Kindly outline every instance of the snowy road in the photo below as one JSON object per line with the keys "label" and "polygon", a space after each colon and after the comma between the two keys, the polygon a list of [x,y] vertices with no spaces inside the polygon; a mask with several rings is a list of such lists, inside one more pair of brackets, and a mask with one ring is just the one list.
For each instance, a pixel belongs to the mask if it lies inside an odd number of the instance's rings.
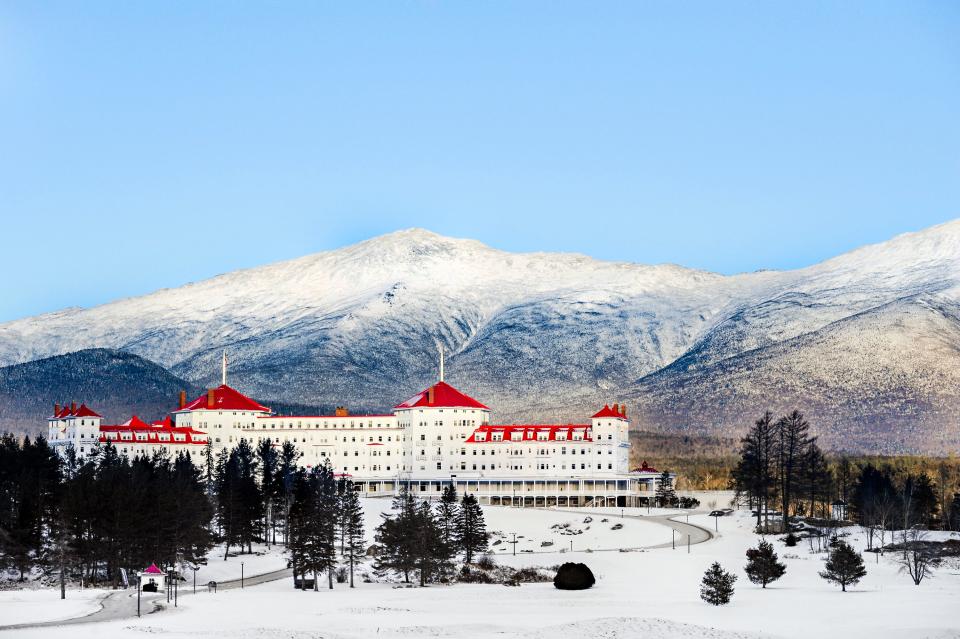
{"label": "snowy road", "polygon": [[[45,622],[0,626],[0,632],[29,628],[34,628],[103,622],[134,617],[137,617],[137,601],[136,590],[127,589],[110,592],[99,600],[100,609],[86,615],[69,619]],[[282,569],[276,571],[244,577],[242,586],[247,587],[292,577],[292,569]],[[164,594],[150,594],[141,596],[141,614],[146,615],[161,611],[167,606]],[[218,582],[217,590],[241,589],[241,579]],[[192,586],[184,586],[179,593],[179,597],[191,596]],[[201,592],[206,592],[207,588],[204,584]]]}

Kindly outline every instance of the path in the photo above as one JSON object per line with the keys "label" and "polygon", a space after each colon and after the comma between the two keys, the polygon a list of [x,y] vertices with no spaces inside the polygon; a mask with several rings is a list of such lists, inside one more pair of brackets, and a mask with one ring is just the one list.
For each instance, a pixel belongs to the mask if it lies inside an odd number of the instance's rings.
{"label": "path", "polygon": [[[136,589],[111,591],[99,600],[100,608],[86,615],[69,619],[4,626],[0,626],[0,633],[18,629],[93,623],[136,617],[137,613],[137,596]],[[164,609],[172,604],[167,604],[165,593],[148,593],[141,595],[141,615],[147,615]],[[243,587],[256,585],[285,578],[292,578],[292,569],[283,569],[243,578]],[[241,588],[241,579],[218,582],[218,591]],[[192,581],[180,586],[178,597],[190,596],[193,592]],[[198,594],[207,591],[206,585],[197,585]]]}
{"label": "path", "polygon": [[[657,515],[626,514],[622,517],[647,521],[668,527],[677,531],[676,546],[685,545],[689,534],[691,546],[709,541],[717,536],[713,531],[701,526],[683,521],[676,520],[690,515],[707,514],[708,511],[703,510],[686,513]],[[673,547],[674,542],[665,542],[658,544],[645,546],[625,548],[622,550],[649,550]],[[590,514],[588,507],[577,510],[571,509],[548,508],[544,510],[555,512],[567,512],[581,514],[585,513]],[[612,551],[620,551],[619,547],[612,549],[592,549],[593,552]],[[607,515],[612,520],[619,517],[618,515]],[[553,550],[544,552],[557,552]],[[524,554],[530,554],[529,550]]]}

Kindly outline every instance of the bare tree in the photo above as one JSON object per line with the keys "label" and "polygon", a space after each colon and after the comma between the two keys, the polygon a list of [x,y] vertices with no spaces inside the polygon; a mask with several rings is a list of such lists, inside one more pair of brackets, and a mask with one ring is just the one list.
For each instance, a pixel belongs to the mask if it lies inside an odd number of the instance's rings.
{"label": "bare tree", "polygon": [[915,585],[919,585],[924,578],[932,577],[932,573],[940,561],[925,546],[926,532],[916,528],[902,531],[902,544],[905,552],[897,561],[900,565],[900,571],[908,574],[913,581]]}

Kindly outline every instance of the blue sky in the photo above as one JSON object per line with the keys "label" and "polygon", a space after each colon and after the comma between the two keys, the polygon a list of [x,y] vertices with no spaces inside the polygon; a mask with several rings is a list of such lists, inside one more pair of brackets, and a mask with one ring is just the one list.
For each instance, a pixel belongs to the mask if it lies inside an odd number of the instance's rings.
{"label": "blue sky", "polygon": [[726,273],[807,265],[854,247],[960,217],[960,2],[731,3],[391,2],[373,3],[17,2],[0,2],[0,218],[2,226],[0,321],[76,305],[86,306],[347,244],[392,230],[417,226],[511,250],[579,251],[599,258],[651,263],[672,262]]}

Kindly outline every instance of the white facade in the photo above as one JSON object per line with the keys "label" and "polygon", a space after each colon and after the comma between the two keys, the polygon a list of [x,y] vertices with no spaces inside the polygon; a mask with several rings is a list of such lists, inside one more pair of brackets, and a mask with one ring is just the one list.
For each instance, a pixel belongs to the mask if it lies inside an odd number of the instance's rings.
{"label": "white facade", "polygon": [[[631,473],[629,467],[629,423],[623,406],[605,406],[586,423],[538,425],[491,425],[491,409],[441,381],[395,407],[393,414],[353,415],[339,407],[333,416],[275,416],[269,409],[225,384],[188,403],[182,393],[179,406],[166,421],[150,425],[142,423],[103,427],[99,417],[59,416],[50,418],[51,443],[60,448],[70,442],[81,457],[89,452],[96,443],[110,441],[129,454],[154,451],[159,446],[187,450],[191,456],[202,455],[202,446],[209,440],[215,453],[236,446],[243,438],[255,446],[265,438],[277,446],[291,441],[302,455],[299,463],[310,468],[330,461],[335,473],[347,475],[373,492],[390,492],[403,483],[419,486],[420,491],[438,491],[445,482],[499,494],[486,500],[501,499],[506,490],[515,495],[518,487],[552,485],[555,492],[582,490],[583,485],[610,487],[616,495],[652,491],[655,472]],[[529,479],[548,480],[540,484]]]}

